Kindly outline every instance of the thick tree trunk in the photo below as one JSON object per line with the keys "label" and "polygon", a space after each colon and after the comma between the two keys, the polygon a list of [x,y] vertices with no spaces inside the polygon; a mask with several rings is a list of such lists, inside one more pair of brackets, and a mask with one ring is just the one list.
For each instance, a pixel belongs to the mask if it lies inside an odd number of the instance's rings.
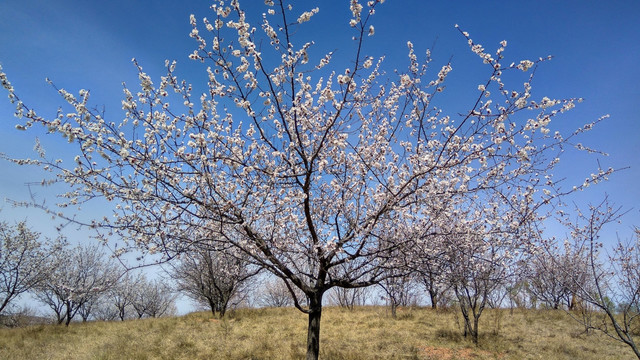
{"label": "thick tree trunk", "polygon": [[320,325],[322,309],[322,294],[320,293],[309,297],[309,319],[308,326],[307,349],[306,360],[317,360],[319,356],[320,342]]}

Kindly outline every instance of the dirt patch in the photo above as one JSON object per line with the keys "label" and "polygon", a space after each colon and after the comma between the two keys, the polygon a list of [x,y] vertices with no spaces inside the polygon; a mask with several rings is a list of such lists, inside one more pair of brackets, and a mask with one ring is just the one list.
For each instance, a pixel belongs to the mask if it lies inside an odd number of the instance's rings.
{"label": "dirt patch", "polygon": [[426,355],[428,359],[432,359],[434,360],[438,359],[445,360],[449,360],[453,359],[454,351],[453,349],[447,348],[439,348],[427,346],[423,348],[423,351]]}
{"label": "dirt patch", "polygon": [[426,346],[422,348],[423,352],[427,357],[427,359],[434,360],[448,360],[461,359],[465,360],[491,357],[500,359],[505,354],[494,354],[488,351],[472,348],[454,349],[443,347]]}

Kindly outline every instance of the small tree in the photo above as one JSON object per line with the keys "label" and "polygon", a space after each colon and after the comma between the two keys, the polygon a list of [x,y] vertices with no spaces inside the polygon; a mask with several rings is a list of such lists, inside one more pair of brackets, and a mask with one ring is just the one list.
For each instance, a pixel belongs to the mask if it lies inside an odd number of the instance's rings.
{"label": "small tree", "polygon": [[122,321],[128,318],[128,313],[131,309],[136,299],[138,289],[141,287],[146,279],[140,275],[133,275],[132,273],[128,273],[120,278],[117,283],[112,286],[106,295],[109,301],[105,300],[105,301],[112,304],[117,310],[117,317]]}
{"label": "small tree", "polygon": [[52,250],[38,242],[40,234],[29,229],[25,221],[21,221],[14,225],[10,225],[6,222],[0,222],[0,316],[15,298],[41,284],[50,268],[49,261]]}
{"label": "small tree", "polygon": [[564,307],[571,311],[575,305],[574,296],[578,287],[585,288],[589,278],[587,264],[586,249],[582,246],[577,247],[568,242],[564,242],[564,251],[560,251],[556,245],[552,243],[543,244],[540,251],[528,261],[527,291],[539,301],[543,303],[549,308],[556,309]]}
{"label": "small tree", "polygon": [[87,322],[92,315],[94,315],[94,312],[99,304],[101,300],[102,295],[98,295],[93,297],[89,300],[85,302],[82,306],[79,307],[77,314],[81,316],[82,322]]}
{"label": "small tree", "polygon": [[36,289],[35,294],[38,299],[54,311],[58,324],[64,323],[66,327],[80,310],[84,308],[85,315],[83,319],[88,318],[93,303],[113,285],[117,279],[117,270],[113,263],[109,262],[101,248],[97,246],[79,246],[73,249],[63,248],[57,251],[53,256],[53,262],[45,280]]}
{"label": "small tree", "polygon": [[137,285],[134,299],[132,306],[139,319],[146,316],[154,318],[172,314],[175,310],[175,295],[170,286],[164,281],[160,279],[150,281],[143,275]]}
{"label": "small tree", "polygon": [[42,317],[40,315],[38,310],[27,305],[24,305],[17,310],[13,310],[10,314],[0,315],[0,327],[4,326],[9,327],[22,327],[35,325],[48,324],[49,322]]}
{"label": "small tree", "polygon": [[172,266],[171,277],[177,281],[177,290],[183,292],[195,301],[209,306],[214,316],[219,312],[220,318],[224,316],[228,306],[234,297],[239,301],[248,294],[247,282],[261,271],[260,267],[252,266],[246,254],[241,253],[234,248],[220,250],[205,248],[183,253],[177,264]]}
{"label": "small tree", "polygon": [[381,281],[379,285],[384,291],[386,301],[390,308],[392,317],[396,319],[397,313],[397,308],[401,306],[408,307],[406,306],[416,305],[418,297],[415,279],[415,274],[402,268],[388,268],[388,272],[383,281]]}
{"label": "small tree", "polygon": [[[605,263],[601,258],[602,243],[599,242],[600,233],[605,225],[616,221],[623,215],[618,208],[614,208],[606,197],[598,206],[590,206],[588,214],[578,211],[578,221],[570,225],[574,242],[586,249],[585,263],[587,267],[588,282],[574,281],[575,293],[581,300],[580,308],[589,311],[596,309],[604,314],[595,322],[592,314],[582,312],[583,316],[579,318],[574,317],[584,325],[587,330],[592,329],[600,331],[612,338],[627,345],[640,360],[640,349],[636,342],[640,320],[640,314],[638,310],[640,306],[640,231],[636,228],[634,239],[625,243],[619,240]],[[617,309],[615,303],[619,304]]]}
{"label": "small tree", "polygon": [[532,259],[531,265],[531,276],[527,290],[540,301],[544,303],[548,307],[554,309],[559,309],[561,305],[564,305],[564,301],[569,293],[569,289],[567,285],[565,273],[554,267],[558,264],[557,259],[550,259],[548,254],[541,254]]}
{"label": "small tree", "polygon": [[98,320],[103,321],[112,321],[120,319],[120,313],[118,308],[114,304],[111,300],[108,294],[104,294],[104,295],[100,297],[98,302],[94,306],[92,312],[93,317]]}
{"label": "small tree", "polygon": [[490,305],[493,293],[509,283],[509,279],[514,279],[518,261],[525,250],[524,246],[528,245],[529,236],[516,233],[500,232],[496,229],[489,231],[478,223],[472,221],[473,227],[460,226],[462,222],[453,229],[453,235],[446,237],[444,243],[447,266],[446,272],[449,283],[457,299],[464,321],[464,337],[470,336],[473,342],[477,345],[479,336],[478,327],[480,318],[486,306]]}
{"label": "small tree", "polygon": [[[259,289],[259,302],[262,306],[271,307],[286,307],[294,305],[294,299],[291,294],[290,290],[286,285],[284,281],[276,277],[270,276],[269,278],[262,281],[262,285]],[[297,296],[301,298],[301,294],[298,291]]]}
{"label": "small tree", "polygon": [[[446,277],[447,272],[446,253],[443,243],[443,236],[423,241],[417,241],[412,251],[416,254],[415,259],[410,266],[414,272],[417,281],[423,285],[428,295],[432,309],[437,309],[445,299],[451,287]],[[420,236],[427,236],[423,234]]]}
{"label": "small tree", "polygon": [[470,247],[465,246],[466,249],[456,249],[450,258],[451,266],[449,270],[451,285],[456,296],[464,319],[464,337],[471,336],[474,343],[478,345],[478,328],[479,320],[489,300],[490,293],[498,288],[504,269],[500,267],[493,257],[496,250],[489,244],[477,242]]}
{"label": "small tree", "polygon": [[127,314],[131,309],[136,298],[137,290],[139,286],[141,286],[143,279],[140,275],[133,275],[132,273],[128,273],[121,277],[114,286],[111,287],[107,293],[105,302],[112,304],[117,311],[119,320],[123,321],[129,317]]}
{"label": "small tree", "polygon": [[366,305],[369,294],[369,288],[356,288],[350,289],[337,287],[332,290],[329,295],[329,298],[332,303],[338,306],[352,310],[357,306],[362,306]]}
{"label": "small tree", "polygon": [[505,286],[511,311],[515,308],[522,309],[530,308],[535,309],[537,305],[537,299],[534,294],[529,291],[530,286],[528,281],[530,276],[525,272],[520,276],[516,277]]}

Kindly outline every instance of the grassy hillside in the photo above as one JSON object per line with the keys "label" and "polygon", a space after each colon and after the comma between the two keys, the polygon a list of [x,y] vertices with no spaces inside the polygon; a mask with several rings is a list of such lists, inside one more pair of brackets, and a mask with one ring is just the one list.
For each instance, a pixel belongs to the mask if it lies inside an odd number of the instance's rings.
{"label": "grassy hillside", "polygon": [[[321,359],[576,359],[634,359],[633,354],[625,346],[598,333],[585,334],[582,327],[562,311],[540,310],[487,310],[481,319],[480,328],[481,335],[479,348],[461,336],[461,319],[456,311],[434,311],[430,309],[400,309],[397,319],[392,319],[386,309],[381,307],[364,307],[351,311],[339,308],[328,308],[323,312],[321,336]],[[293,308],[280,309],[244,309],[229,313],[229,318],[222,320],[212,319],[209,313],[194,313],[182,317],[110,322],[73,323],[70,327],[43,325],[12,329],[0,329],[0,359],[273,359],[299,359],[304,357],[306,334],[306,316]]]}

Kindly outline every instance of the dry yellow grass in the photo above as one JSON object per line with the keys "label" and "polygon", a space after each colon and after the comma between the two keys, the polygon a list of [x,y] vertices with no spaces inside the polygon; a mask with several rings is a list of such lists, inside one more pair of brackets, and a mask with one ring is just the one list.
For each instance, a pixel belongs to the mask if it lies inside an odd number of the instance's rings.
{"label": "dry yellow grass", "polygon": [[[461,336],[459,315],[454,311],[434,311],[430,309],[400,309],[398,319],[392,319],[386,309],[381,307],[364,307],[351,311],[339,308],[326,308],[323,314],[321,334],[321,359],[542,359],[634,359],[633,354],[625,346],[597,333],[585,335],[581,326],[562,311],[524,310],[487,310],[480,322],[480,345],[476,347]],[[299,359],[304,357],[306,333],[306,316],[293,308],[282,309],[243,309],[230,313],[228,318],[223,320],[212,319],[209,313],[195,313],[180,317],[117,322],[93,322],[66,327],[51,325],[12,329],[0,329],[0,359],[266,359]]]}

